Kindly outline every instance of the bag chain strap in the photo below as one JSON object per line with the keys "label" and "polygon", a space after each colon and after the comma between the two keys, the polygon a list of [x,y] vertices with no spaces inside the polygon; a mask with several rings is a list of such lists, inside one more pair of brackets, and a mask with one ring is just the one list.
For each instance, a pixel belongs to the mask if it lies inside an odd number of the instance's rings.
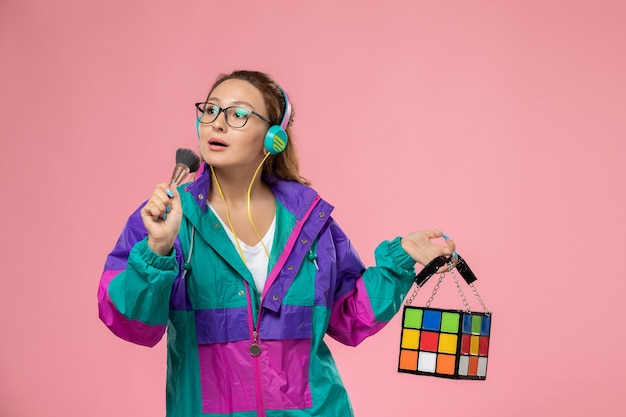
{"label": "bag chain strap", "polygon": [[481,305],[486,315],[490,317],[491,313],[487,308],[478,291],[474,284],[473,283],[469,285],[474,295],[477,299]]}
{"label": "bag chain strap", "polygon": [[407,300],[406,299],[405,305],[410,306],[418,294],[421,287],[417,285],[414,285],[414,289],[412,293]]}
{"label": "bag chain strap", "polygon": [[[470,305],[461,287],[452,262],[448,262],[448,268],[457,288],[457,290],[465,308],[465,311],[469,313],[471,309]],[[438,280],[434,287],[433,291],[426,304],[426,308],[429,308],[447,272],[442,272],[440,275]],[[473,282],[469,286],[472,292],[481,305],[487,317],[491,314],[487,308],[478,291]],[[410,306],[418,294],[421,287],[416,284],[412,293],[404,305]]]}

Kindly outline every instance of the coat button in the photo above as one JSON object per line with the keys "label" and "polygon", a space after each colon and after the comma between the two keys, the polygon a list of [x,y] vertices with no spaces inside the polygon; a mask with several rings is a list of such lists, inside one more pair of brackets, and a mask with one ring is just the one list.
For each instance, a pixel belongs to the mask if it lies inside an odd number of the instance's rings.
{"label": "coat button", "polygon": [[324,212],[320,212],[319,215],[320,218],[323,218],[325,216]]}
{"label": "coat button", "polygon": [[309,241],[306,239],[302,239],[301,242],[303,244],[305,244]]}
{"label": "coat button", "polygon": [[203,194],[198,194],[198,199],[201,200],[204,198]]}
{"label": "coat button", "polygon": [[289,265],[287,269],[290,271],[292,271],[294,269],[293,266],[290,265],[290,267]]}
{"label": "coat button", "polygon": [[277,302],[279,299],[280,298],[276,295],[275,294],[272,298],[273,300]]}
{"label": "coat button", "polygon": [[242,290],[241,289],[238,293],[239,296],[243,296],[244,295],[244,291]]}

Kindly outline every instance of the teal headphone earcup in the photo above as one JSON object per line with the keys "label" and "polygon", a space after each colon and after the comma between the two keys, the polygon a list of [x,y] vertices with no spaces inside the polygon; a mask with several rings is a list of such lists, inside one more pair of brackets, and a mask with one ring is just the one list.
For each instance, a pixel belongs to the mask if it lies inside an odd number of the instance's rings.
{"label": "teal headphone earcup", "polygon": [[275,155],[281,152],[285,149],[287,145],[288,139],[287,133],[283,130],[281,126],[277,125],[272,125],[268,130],[265,136],[264,145],[267,152],[273,155]]}

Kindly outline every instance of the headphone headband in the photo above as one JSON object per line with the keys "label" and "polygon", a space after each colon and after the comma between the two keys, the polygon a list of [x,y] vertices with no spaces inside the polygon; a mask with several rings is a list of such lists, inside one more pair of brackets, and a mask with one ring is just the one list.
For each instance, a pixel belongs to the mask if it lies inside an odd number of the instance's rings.
{"label": "headphone headband", "polygon": [[283,115],[282,121],[280,126],[285,131],[287,127],[290,119],[292,110],[291,108],[291,104],[286,93],[283,89],[279,87],[279,88],[282,93],[284,97],[285,103],[285,109]]}
{"label": "headphone headband", "polygon": [[281,152],[287,147],[288,137],[286,132],[287,126],[291,117],[292,109],[291,104],[285,91],[279,86],[279,88],[283,95],[285,102],[285,108],[282,120],[280,125],[274,125],[270,127],[266,133],[264,141],[264,145],[267,152],[273,155],[276,155]]}

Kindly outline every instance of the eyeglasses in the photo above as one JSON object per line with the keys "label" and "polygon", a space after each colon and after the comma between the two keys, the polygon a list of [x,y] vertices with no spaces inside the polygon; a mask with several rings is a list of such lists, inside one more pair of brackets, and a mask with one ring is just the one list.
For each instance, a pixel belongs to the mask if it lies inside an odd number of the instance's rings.
{"label": "eyeglasses", "polygon": [[197,118],[200,123],[205,124],[213,123],[222,111],[224,113],[226,124],[233,128],[240,128],[245,126],[251,114],[255,115],[264,121],[271,125],[272,123],[267,118],[256,112],[243,107],[235,106],[231,106],[226,108],[222,108],[214,104],[207,102],[203,102],[199,103],[195,103]]}

